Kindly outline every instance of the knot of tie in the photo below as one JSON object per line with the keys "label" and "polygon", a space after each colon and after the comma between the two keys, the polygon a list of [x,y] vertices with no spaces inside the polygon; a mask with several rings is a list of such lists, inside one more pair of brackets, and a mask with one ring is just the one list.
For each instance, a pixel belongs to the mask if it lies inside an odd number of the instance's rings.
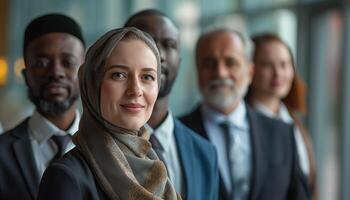
{"label": "knot of tie", "polygon": [[67,144],[69,143],[71,139],[71,135],[67,134],[62,136],[55,135],[54,134],[51,138],[55,143],[57,146],[58,151],[57,152],[54,158],[55,159],[59,158],[60,157],[64,154]]}

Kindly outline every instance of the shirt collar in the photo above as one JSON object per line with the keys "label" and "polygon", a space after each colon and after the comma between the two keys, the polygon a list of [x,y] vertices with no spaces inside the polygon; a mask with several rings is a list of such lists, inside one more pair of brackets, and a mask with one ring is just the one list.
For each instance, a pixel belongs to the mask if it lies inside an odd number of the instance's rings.
{"label": "shirt collar", "polygon": [[273,112],[266,106],[260,102],[256,101],[253,106],[254,106],[255,109],[267,116],[272,118],[276,118],[288,123],[293,123],[293,120],[289,113],[289,112],[286,106],[282,103],[281,102],[279,110],[277,114]]}
{"label": "shirt collar", "polygon": [[243,130],[248,130],[249,126],[247,116],[247,109],[245,104],[242,100],[237,107],[237,108],[227,115],[225,115],[214,110],[209,107],[205,104],[202,104],[201,108],[202,110],[203,115],[208,121],[212,121],[217,124],[223,123],[223,122],[227,121],[231,123],[237,128]]}
{"label": "shirt collar", "polygon": [[51,122],[44,117],[36,110],[35,110],[29,120],[29,127],[31,135],[32,136],[34,140],[38,141],[38,143],[48,140],[51,136],[56,135],[64,135],[68,134],[73,135],[77,130],[78,132],[80,118],[80,114],[77,109],[76,111],[75,118],[72,124],[69,129],[65,131],[60,129]]}
{"label": "shirt collar", "polygon": [[168,109],[168,113],[164,121],[155,129],[154,129],[147,124],[146,123],[146,128],[151,134],[155,134],[155,135],[164,151],[166,152],[169,150],[171,143],[174,138],[174,133],[173,135],[174,127],[174,119],[171,111],[169,110]]}

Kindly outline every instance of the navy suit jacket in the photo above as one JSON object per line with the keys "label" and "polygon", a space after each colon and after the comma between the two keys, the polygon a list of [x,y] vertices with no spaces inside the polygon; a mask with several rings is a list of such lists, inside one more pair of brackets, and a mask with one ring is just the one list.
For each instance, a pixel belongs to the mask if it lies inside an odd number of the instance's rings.
{"label": "navy suit jacket", "polygon": [[0,199],[12,200],[32,200],[36,199],[37,192],[39,183],[39,177],[37,173],[36,165],[34,159],[32,148],[28,132],[28,118],[21,123],[13,129],[6,132],[0,136]]}
{"label": "navy suit jacket", "polygon": [[[182,199],[195,200],[214,200],[218,199],[218,185],[219,180],[216,151],[213,145],[193,132],[176,119],[175,120],[174,133],[183,172],[185,179],[185,197]],[[106,199],[105,195],[99,187],[95,179],[89,166],[79,151],[75,148],[64,156],[63,158],[55,162],[45,172],[40,186],[39,199],[49,199],[56,200],[63,199],[67,200]]]}
{"label": "navy suit jacket", "polygon": [[[282,122],[264,116],[252,110],[247,106],[247,112],[251,135],[252,157],[252,178],[248,200],[282,200],[286,199],[291,200],[302,200],[311,199],[310,196],[305,178],[302,173],[298,165],[295,143],[293,135],[293,127]],[[180,119],[184,124],[191,128],[200,135],[208,140],[208,135],[204,127],[202,114],[199,106],[196,110]],[[220,194],[219,199],[228,200],[229,196],[223,184],[223,181],[220,177]]]}
{"label": "navy suit jacket", "polygon": [[216,151],[214,146],[204,139],[182,124],[179,120],[175,119],[174,132],[177,146],[182,168],[184,173],[185,181],[185,195],[184,199],[193,200],[208,200],[217,199],[218,195],[219,176]]}

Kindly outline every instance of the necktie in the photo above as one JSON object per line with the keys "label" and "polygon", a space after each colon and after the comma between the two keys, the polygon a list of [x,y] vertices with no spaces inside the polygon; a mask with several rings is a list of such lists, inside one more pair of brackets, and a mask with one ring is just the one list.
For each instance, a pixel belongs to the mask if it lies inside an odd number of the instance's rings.
{"label": "necktie", "polygon": [[57,146],[58,151],[57,152],[53,160],[60,158],[64,153],[67,145],[71,139],[71,135],[67,134],[63,136],[53,135],[51,138],[55,143]]}
{"label": "necktie", "polygon": [[231,179],[231,187],[232,189],[230,199],[240,200],[242,199],[246,199],[249,192],[249,186],[250,172],[251,168],[249,160],[250,159],[249,142],[243,142],[245,141],[249,141],[248,138],[244,138],[248,135],[242,133],[240,128],[229,122],[225,122],[220,125],[223,130],[225,137],[226,141],[227,153],[227,157],[229,165]]}
{"label": "necktie", "polygon": [[221,122],[220,126],[223,131],[224,136],[225,140],[226,148],[226,156],[228,161],[229,169],[229,173],[231,185],[231,189],[230,198],[228,199],[232,199],[233,195],[234,178],[233,175],[232,170],[234,166],[233,165],[233,160],[231,159],[231,155],[234,145],[234,140],[233,136],[230,132],[230,126],[229,122],[226,121],[222,123]]}
{"label": "necktie", "polygon": [[165,165],[165,163],[162,153],[163,153],[163,149],[159,141],[153,133],[152,135],[151,135],[149,140],[152,145],[152,147],[155,151],[160,160],[162,160],[164,163]]}

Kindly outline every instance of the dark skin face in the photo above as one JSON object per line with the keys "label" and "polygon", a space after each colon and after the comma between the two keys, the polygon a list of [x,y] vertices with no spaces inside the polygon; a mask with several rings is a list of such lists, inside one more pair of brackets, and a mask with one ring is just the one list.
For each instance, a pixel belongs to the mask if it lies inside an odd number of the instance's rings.
{"label": "dark skin face", "polygon": [[26,67],[23,73],[28,87],[29,97],[35,105],[37,109],[43,116],[50,117],[54,117],[63,114],[72,107],[79,95],[78,80],[77,74],[79,67],[82,63],[84,58],[84,48],[80,40],[71,35],[64,33],[49,33],[35,39],[30,43],[25,51],[25,63]]}
{"label": "dark skin face", "polygon": [[162,71],[161,76],[161,87],[159,93],[159,98],[163,97],[168,96],[175,81],[178,72],[180,60],[179,51],[179,38],[178,31],[172,21],[167,18],[163,16],[157,15],[145,15],[132,20],[127,26],[133,26],[151,35],[155,41],[160,52],[161,60]]}

